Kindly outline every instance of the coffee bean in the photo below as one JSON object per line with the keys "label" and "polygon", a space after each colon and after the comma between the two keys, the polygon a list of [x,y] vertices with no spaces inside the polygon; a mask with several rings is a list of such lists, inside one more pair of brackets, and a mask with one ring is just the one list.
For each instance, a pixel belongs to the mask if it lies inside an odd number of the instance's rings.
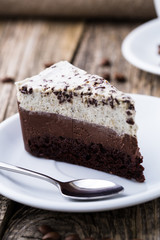
{"label": "coffee bean", "polygon": [[111,81],[110,73],[103,73],[101,76],[105,79],[109,81]]}
{"label": "coffee bean", "polygon": [[53,232],[49,232],[45,234],[42,238],[42,240],[60,240],[61,237],[60,237],[59,233],[52,231]]}
{"label": "coffee bean", "polygon": [[42,225],[38,227],[38,230],[44,235],[48,233],[53,231],[53,229],[48,225]]}
{"label": "coffee bean", "polygon": [[15,81],[15,79],[11,77],[5,77],[1,79],[1,82],[4,83],[14,83]]}
{"label": "coffee bean", "polygon": [[111,65],[111,61],[107,58],[103,58],[100,63],[100,66],[106,66],[110,67]]}
{"label": "coffee bean", "polygon": [[123,83],[127,81],[126,77],[122,74],[120,73],[115,73],[115,80],[121,83]]}
{"label": "coffee bean", "polygon": [[65,237],[65,240],[80,240],[79,236],[78,235],[73,233],[74,234],[70,234]]}
{"label": "coffee bean", "polygon": [[46,68],[50,67],[56,63],[54,62],[46,62],[48,63],[44,63],[44,67]]}

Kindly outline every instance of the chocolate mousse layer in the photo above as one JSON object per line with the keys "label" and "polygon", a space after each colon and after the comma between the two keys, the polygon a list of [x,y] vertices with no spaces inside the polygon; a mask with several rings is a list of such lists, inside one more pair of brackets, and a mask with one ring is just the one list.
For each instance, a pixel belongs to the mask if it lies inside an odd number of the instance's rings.
{"label": "chocolate mousse layer", "polygon": [[143,174],[142,157],[139,150],[136,138],[127,134],[119,135],[114,131],[106,127],[73,119],[68,117],[53,113],[48,113],[28,111],[20,107],[19,110],[23,135],[25,148],[28,152],[35,156],[66,162],[91,168],[113,174],[130,179],[133,178],[142,183],[145,179]]}

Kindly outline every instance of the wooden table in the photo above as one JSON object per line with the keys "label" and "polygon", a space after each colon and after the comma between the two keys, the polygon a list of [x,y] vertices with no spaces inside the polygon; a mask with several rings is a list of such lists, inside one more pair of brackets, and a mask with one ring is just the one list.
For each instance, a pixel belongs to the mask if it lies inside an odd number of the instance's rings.
{"label": "wooden table", "polygon": [[[2,79],[7,76],[13,78],[17,81],[36,74],[44,68],[44,64],[50,62],[54,62],[65,59],[79,67],[86,70],[91,73],[102,75],[110,73],[112,83],[121,90],[126,92],[150,95],[160,97],[160,77],[144,72],[132,66],[123,59],[121,52],[121,44],[123,39],[130,31],[141,23],[95,22],[70,22],[46,20],[8,20],[0,21],[0,76],[1,80],[0,85],[0,122],[17,112],[16,96],[15,85],[11,82],[2,83]],[[110,211],[95,213],[65,213],[46,211],[21,205],[0,195],[0,240],[15,240],[42,239],[42,235],[38,228],[41,225],[46,224],[51,226],[53,230],[59,232],[63,240],[67,233],[77,233],[81,239],[92,237],[97,240],[104,239],[125,240],[137,239],[150,240],[156,240],[160,239],[160,198],[143,204],[128,208]],[[110,67],[104,67],[100,66],[101,58],[108,58],[112,63]],[[120,82],[115,79],[115,73],[123,73],[128,81]]]}

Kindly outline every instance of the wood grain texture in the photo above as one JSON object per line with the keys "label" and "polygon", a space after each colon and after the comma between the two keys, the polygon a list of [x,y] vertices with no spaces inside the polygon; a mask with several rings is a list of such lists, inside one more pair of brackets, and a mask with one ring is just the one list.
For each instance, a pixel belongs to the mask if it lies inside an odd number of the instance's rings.
{"label": "wood grain texture", "polygon": [[[86,70],[91,73],[97,74],[103,76],[104,73],[109,73],[111,76],[111,84],[115,85],[118,89],[125,92],[143,94],[155,96],[160,97],[160,77],[140,70],[134,67],[125,60],[122,55],[121,50],[121,45],[123,40],[128,34],[134,28],[140,24],[126,24],[122,23],[118,24],[108,23],[101,23],[97,24],[95,23],[91,23],[87,26],[82,43],[77,54],[75,58],[74,64],[79,67]],[[125,83],[121,83],[115,80],[115,73],[120,73],[124,75],[127,80]],[[104,57],[111,61],[111,67],[104,67],[100,66],[101,61]]]}
{"label": "wood grain texture", "polygon": [[61,235],[63,240],[68,233],[74,233],[78,234],[81,239],[92,237],[96,240],[100,240],[106,238],[116,240],[130,240],[134,239],[151,240],[156,240],[160,239],[160,200],[156,200],[144,204],[133,207],[111,211],[105,212],[76,214],[74,213],[62,213],[58,212],[44,211],[32,208],[24,207],[17,212],[13,217],[10,222],[2,240],[22,240],[33,239],[35,240],[42,239],[42,234],[39,232],[38,227],[45,224],[50,226],[53,230],[57,232]]}
{"label": "wood grain texture", "polygon": [[2,239],[2,236],[5,230],[6,226],[8,223],[10,219],[13,214],[15,206],[15,203],[11,201],[5,197],[1,195],[0,196],[0,239]]}
{"label": "wood grain texture", "polygon": [[[16,81],[29,77],[38,73],[44,69],[44,64],[50,62],[56,62],[65,59],[71,61],[73,55],[83,30],[83,23],[75,22],[76,23],[66,22],[38,21],[34,22],[30,21],[9,21],[6,25],[2,22],[0,25],[0,34],[1,38],[0,45],[0,70],[0,78],[3,79],[3,77],[9,76],[15,78]],[[17,112],[16,95],[15,88],[13,84],[4,84],[0,83],[0,121],[1,121]]]}
{"label": "wood grain texture", "polygon": [[10,201],[6,200],[8,199],[2,196],[0,196],[0,225],[1,225],[4,218],[4,216],[8,206],[8,202]]}

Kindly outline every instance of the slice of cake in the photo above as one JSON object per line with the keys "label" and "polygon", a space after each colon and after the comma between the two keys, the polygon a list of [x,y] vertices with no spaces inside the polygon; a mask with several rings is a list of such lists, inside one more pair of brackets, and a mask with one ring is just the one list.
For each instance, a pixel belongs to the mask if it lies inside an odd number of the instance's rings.
{"label": "slice of cake", "polygon": [[130,179],[135,179],[140,182],[144,181],[142,161],[142,157],[139,151],[136,135],[137,129],[135,122],[135,111],[134,102],[131,97],[119,91],[106,80],[96,75],[92,75],[72,65],[66,61],[62,61],[44,70],[40,74],[16,83],[18,103],[25,149],[34,156],[52,159],[79,165],[118,175]]}

